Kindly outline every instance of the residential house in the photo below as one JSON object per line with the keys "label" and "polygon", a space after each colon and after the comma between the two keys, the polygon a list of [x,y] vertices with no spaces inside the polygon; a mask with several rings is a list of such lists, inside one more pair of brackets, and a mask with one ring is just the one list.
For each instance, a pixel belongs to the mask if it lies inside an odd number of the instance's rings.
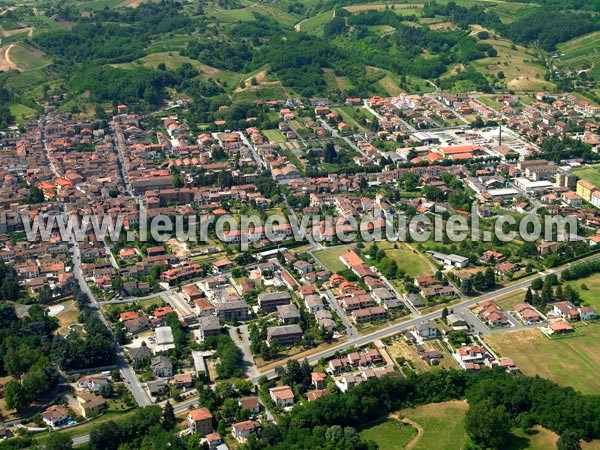
{"label": "residential house", "polygon": [[291,294],[287,291],[280,291],[282,292],[265,293],[258,295],[258,302],[260,309],[265,311],[272,312],[276,310],[277,306],[290,304],[291,298]]}
{"label": "residential house", "polygon": [[238,399],[238,403],[239,407],[243,409],[248,411],[252,415],[260,413],[261,405],[258,396],[249,396]]}
{"label": "residential house", "polygon": [[327,376],[325,373],[317,372],[312,372],[311,375],[311,383],[315,388],[316,389],[324,389]]}
{"label": "residential house", "polygon": [[147,346],[143,346],[139,347],[129,348],[128,351],[130,357],[133,363],[134,368],[138,369],[143,366],[151,360],[152,354],[150,350]]}
{"label": "residential house", "polygon": [[515,305],[514,310],[516,314],[524,323],[528,324],[540,322],[542,318],[540,313],[534,308],[530,305],[526,303],[522,303]]}
{"label": "residential house", "polygon": [[203,407],[203,408],[196,409],[190,410],[187,417],[189,429],[193,432],[205,436],[213,432],[213,416],[208,409]]}
{"label": "residential house", "polygon": [[277,406],[290,406],[294,404],[295,398],[292,389],[288,386],[282,386],[269,389],[269,394],[271,398]]}
{"label": "residential house", "polygon": [[200,340],[202,341],[211,336],[216,336],[220,334],[221,330],[221,325],[218,316],[206,316],[198,318],[199,325],[197,334]]}
{"label": "residential house", "polygon": [[176,389],[191,388],[193,385],[193,380],[192,373],[188,372],[187,373],[175,374],[173,378],[173,384]]}
{"label": "residential house", "polygon": [[71,419],[68,409],[62,406],[58,405],[52,405],[43,412],[41,414],[42,421],[49,426],[55,429],[63,426],[67,424]]}
{"label": "residential house", "polygon": [[248,320],[248,305],[246,301],[242,299],[238,300],[228,301],[221,302],[216,305],[217,313],[219,319],[225,321],[229,322],[237,320]]}
{"label": "residential house", "polygon": [[165,356],[162,355],[152,358],[151,363],[151,368],[153,372],[156,377],[167,378],[171,377],[173,373],[173,366],[170,360]]}
{"label": "residential house", "polygon": [[582,306],[578,308],[580,319],[580,320],[584,321],[589,320],[596,318],[596,308],[592,306]]}
{"label": "residential house", "polygon": [[289,304],[277,306],[277,310],[279,318],[282,323],[286,325],[296,324],[300,322],[300,313],[296,305],[292,303]]}
{"label": "residential house", "polygon": [[434,339],[438,337],[438,330],[436,326],[431,322],[425,322],[425,323],[418,325],[415,330],[418,336],[423,340]]}
{"label": "residential house", "polygon": [[568,321],[572,321],[579,320],[579,312],[577,308],[574,304],[568,301],[564,301],[560,302],[553,303],[553,313],[567,320]]}
{"label": "residential house", "polygon": [[79,404],[79,409],[81,414],[84,418],[88,418],[96,416],[102,412],[107,406],[106,400],[103,398],[87,392],[77,392],[76,397]]}
{"label": "residential house", "polygon": [[269,327],[267,329],[267,339],[266,341],[269,346],[275,341],[281,345],[289,345],[297,343],[301,341],[303,336],[302,328],[297,324],[291,324],[293,325],[288,325]]}
{"label": "residential house", "polygon": [[250,435],[254,434],[258,434],[260,429],[260,425],[256,422],[251,420],[235,423],[232,426],[232,434],[237,441],[241,443],[245,443]]}

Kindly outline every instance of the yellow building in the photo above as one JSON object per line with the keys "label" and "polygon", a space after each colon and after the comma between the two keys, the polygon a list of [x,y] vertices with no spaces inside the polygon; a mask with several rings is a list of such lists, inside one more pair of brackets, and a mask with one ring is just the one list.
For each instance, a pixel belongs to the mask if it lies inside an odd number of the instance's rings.
{"label": "yellow building", "polygon": [[576,190],[577,194],[581,196],[585,201],[590,202],[592,193],[596,191],[597,187],[588,181],[580,179],[577,183],[577,186]]}
{"label": "yellow building", "polygon": [[106,408],[106,401],[101,397],[85,392],[77,392],[77,400],[79,403],[79,407],[81,415],[85,418],[93,417],[99,414],[102,410]]}

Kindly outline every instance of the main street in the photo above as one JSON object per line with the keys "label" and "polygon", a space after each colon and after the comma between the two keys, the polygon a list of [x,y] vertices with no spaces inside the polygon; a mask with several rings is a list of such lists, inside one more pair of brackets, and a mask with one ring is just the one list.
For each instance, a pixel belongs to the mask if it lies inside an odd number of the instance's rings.
{"label": "main street", "polygon": [[[100,319],[111,333],[113,333],[109,322],[104,315],[95,296],[86,281],[81,268],[81,254],[79,245],[73,232],[69,237],[69,245],[71,253],[73,275],[77,281],[82,292],[88,295],[90,302],[90,309],[96,311]],[[141,407],[153,404],[142,386],[124,354],[122,349],[115,340],[113,335],[116,351],[116,364],[122,377],[125,381],[126,385],[131,392],[137,404]],[[44,144],[45,154],[51,168],[55,176],[60,177],[60,175],[52,163],[48,150],[45,139],[43,139]],[[42,125],[41,127],[42,138],[44,138]]]}

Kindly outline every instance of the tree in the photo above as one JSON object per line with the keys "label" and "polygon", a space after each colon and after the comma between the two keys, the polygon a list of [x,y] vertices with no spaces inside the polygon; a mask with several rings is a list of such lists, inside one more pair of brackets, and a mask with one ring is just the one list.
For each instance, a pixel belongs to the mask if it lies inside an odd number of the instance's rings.
{"label": "tree", "polygon": [[50,381],[46,373],[41,367],[36,365],[29,370],[24,376],[22,380],[22,385],[27,399],[29,403],[37,399],[50,389]]}
{"label": "tree", "polygon": [[533,302],[533,295],[530,287],[528,287],[528,288],[525,295],[525,303],[530,304],[534,303]]}
{"label": "tree", "polygon": [[14,409],[20,412],[30,405],[27,399],[27,394],[25,389],[20,382],[15,380],[12,380],[6,383],[4,395],[5,399],[5,405],[7,410],[12,410]]}
{"label": "tree", "polygon": [[323,159],[325,163],[335,163],[337,159],[337,152],[333,143],[327,143],[324,150],[324,159]]}
{"label": "tree", "polygon": [[465,424],[466,431],[475,444],[478,444],[485,448],[498,449],[503,448],[507,441],[510,433],[511,423],[510,418],[503,405],[495,406],[491,400],[482,400],[469,408],[467,412]]}
{"label": "tree", "polygon": [[38,186],[32,185],[29,190],[29,193],[24,201],[28,204],[35,204],[42,203],[44,200],[44,195],[42,191]]}
{"label": "tree", "polygon": [[473,293],[473,283],[470,279],[466,278],[462,280],[461,285],[461,291],[466,295],[472,295]]}
{"label": "tree", "polygon": [[560,436],[557,442],[557,450],[581,450],[580,438],[577,433],[573,430],[565,430]]}
{"label": "tree", "polygon": [[495,287],[496,283],[495,275],[494,270],[490,267],[489,267],[485,270],[484,277],[484,282],[487,290],[488,289],[492,289]]}
{"label": "tree", "polygon": [[119,427],[113,420],[99,424],[90,431],[90,446],[92,449],[115,450],[119,447],[119,439],[116,439],[115,433],[119,433]]}
{"label": "tree", "polygon": [[71,450],[73,447],[73,443],[70,437],[63,433],[51,433],[46,441],[45,446],[44,445],[45,450]]}
{"label": "tree", "polygon": [[171,430],[175,428],[176,423],[176,419],[173,406],[170,401],[167,401],[163,412],[162,419],[162,425],[165,430]]}
{"label": "tree", "polygon": [[531,289],[538,291],[543,288],[543,281],[541,278],[537,278],[531,282]]}

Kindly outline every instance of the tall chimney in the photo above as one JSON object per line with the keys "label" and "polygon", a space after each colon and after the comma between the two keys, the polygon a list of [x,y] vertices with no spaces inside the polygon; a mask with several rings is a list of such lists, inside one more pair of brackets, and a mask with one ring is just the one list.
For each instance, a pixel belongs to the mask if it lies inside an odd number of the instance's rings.
{"label": "tall chimney", "polygon": [[499,127],[499,142],[498,140],[499,144],[497,145],[501,146],[502,144],[502,135],[501,124]]}

